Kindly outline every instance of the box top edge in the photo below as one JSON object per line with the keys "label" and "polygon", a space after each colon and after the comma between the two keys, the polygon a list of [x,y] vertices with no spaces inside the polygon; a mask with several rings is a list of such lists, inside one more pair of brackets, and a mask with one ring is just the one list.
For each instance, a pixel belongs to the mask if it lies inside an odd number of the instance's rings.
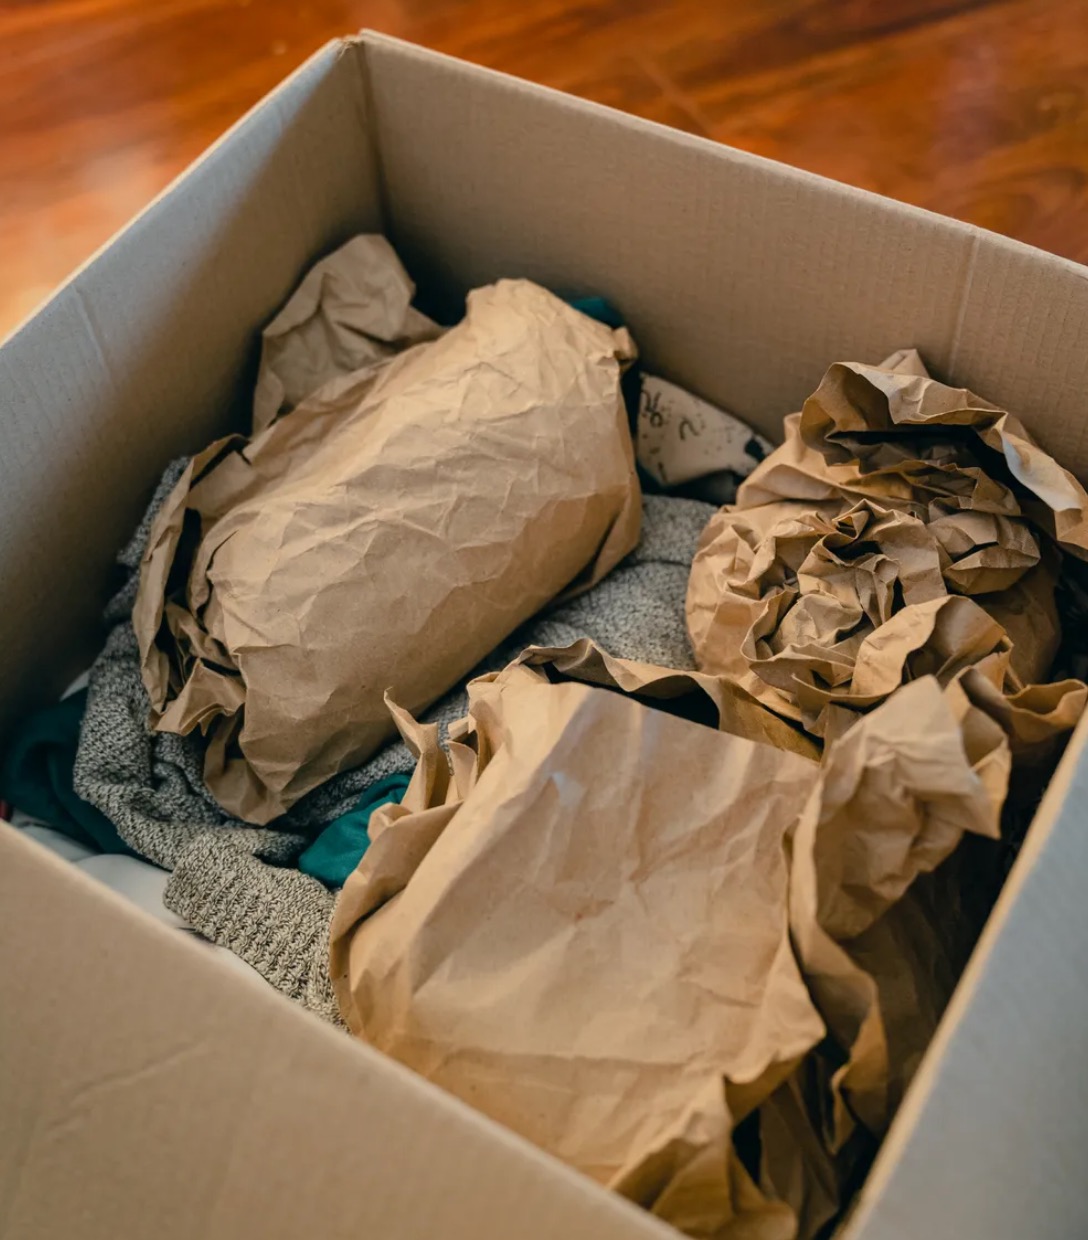
{"label": "box top edge", "polygon": [[769,157],[705,137],[497,69],[492,68],[364,26],[358,34],[340,41],[365,53],[372,49],[431,63],[484,80],[500,82],[508,89],[549,98],[553,104],[639,131],[679,143],[711,157],[798,184],[816,188],[869,208],[900,214],[930,228],[960,233],[977,241],[1074,272],[1088,280],[1088,266],[990,229]]}

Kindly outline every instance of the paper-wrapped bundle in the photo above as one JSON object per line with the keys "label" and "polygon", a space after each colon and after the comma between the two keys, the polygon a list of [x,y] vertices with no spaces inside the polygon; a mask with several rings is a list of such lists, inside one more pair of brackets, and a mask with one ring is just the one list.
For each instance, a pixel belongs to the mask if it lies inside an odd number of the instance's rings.
{"label": "paper-wrapped bundle", "polygon": [[[345,1019],[357,1035],[604,1184],[610,1184],[692,1235],[717,1236],[726,1225],[781,1213],[757,1194],[731,1149],[732,1125],[773,1091],[824,1032],[801,979],[788,939],[788,837],[819,774],[815,761],[677,716],[688,712],[746,731],[745,711],[760,712],[717,679],[613,659],[585,643],[564,652],[529,650],[523,662],[469,684],[469,716],[446,758],[435,729],[397,712],[404,736],[422,756],[402,805],[381,808],[370,821],[371,846],[344,888],[331,926],[331,971]],[[570,672],[621,691],[548,678]]]}
{"label": "paper-wrapped bundle", "polygon": [[355,1034],[693,1237],[717,1240],[814,1240],[839,1211],[859,1160],[884,1132],[951,992],[948,934],[957,927],[951,900],[928,905],[918,886],[952,856],[965,833],[993,840],[1018,740],[1067,732],[1084,706],[1084,686],[1072,683],[1010,709],[974,666],[943,689],[932,675],[906,686],[859,721],[849,737],[828,746],[822,765],[776,746],[793,730],[720,678],[622,661],[584,641],[564,650],[529,649],[516,664],[469,685],[469,717],[453,728],[447,756],[435,729],[396,711],[401,731],[421,758],[402,805],[379,808],[370,822],[371,846],[340,895],[330,933],[330,968],[342,1013]]}
{"label": "paper-wrapped bundle", "polygon": [[382,698],[388,688],[404,706],[418,711],[441,695],[516,627],[559,593],[593,585],[638,543],[640,500],[620,385],[621,367],[634,354],[628,333],[600,325],[528,281],[503,281],[470,294],[466,319],[440,337],[330,383],[252,437],[221,440],[196,457],[154,523],[133,618],[156,729],[183,733],[199,728],[206,734],[205,783],[225,810],[251,823],[268,823],[333,774],[367,759],[395,730]]}

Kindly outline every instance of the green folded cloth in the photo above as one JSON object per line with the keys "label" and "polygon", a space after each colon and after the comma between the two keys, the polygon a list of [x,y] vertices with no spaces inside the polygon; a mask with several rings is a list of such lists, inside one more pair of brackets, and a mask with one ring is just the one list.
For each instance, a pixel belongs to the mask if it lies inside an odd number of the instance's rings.
{"label": "green folded cloth", "polygon": [[379,780],[368,789],[352,809],[331,822],[300,855],[298,864],[300,870],[331,888],[341,887],[358,865],[369,846],[368,827],[371,815],[379,806],[401,801],[410,781],[410,774],[396,773]]}
{"label": "green folded cloth", "polygon": [[82,690],[51,706],[38,710],[23,721],[0,765],[0,796],[20,811],[79,842],[107,853],[136,855],[121,838],[113,824],[103,813],[76,795],[73,789],[73,769],[87,697],[87,690]]}

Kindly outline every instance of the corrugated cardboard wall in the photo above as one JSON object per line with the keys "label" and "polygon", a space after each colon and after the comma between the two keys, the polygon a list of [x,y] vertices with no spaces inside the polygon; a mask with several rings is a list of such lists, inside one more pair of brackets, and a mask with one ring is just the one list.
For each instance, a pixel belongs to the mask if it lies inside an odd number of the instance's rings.
{"label": "corrugated cardboard wall", "polygon": [[1088,346],[1088,274],[1085,269],[956,222],[450,60],[376,35],[358,50],[368,64],[393,239],[421,284],[440,284],[451,298],[500,275],[524,274],[563,291],[607,295],[626,316],[649,366],[737,412],[777,439],[783,414],[797,408],[832,360],[878,361],[900,345],[917,345],[939,374],[1019,412],[1066,465],[1088,478]]}
{"label": "corrugated cardboard wall", "polygon": [[332,47],[302,69],[282,91],[269,98],[173,190],[169,190],[0,350],[0,570],[5,595],[0,613],[0,729],[29,698],[46,698],[95,653],[111,562],[130,535],[159,472],[174,455],[200,447],[242,416],[251,392],[256,332],[286,296],[310,261],[359,230],[382,227],[374,164],[363,135],[364,96],[355,59]]}
{"label": "corrugated cardboard wall", "polygon": [[554,1240],[664,1240],[676,1234],[620,1198],[603,1192],[411,1073],[289,1003],[264,984],[241,975],[184,936],[155,923],[85,876],[0,824],[0,906],[6,912],[0,954],[4,1017],[0,1022],[0,1234],[7,1240],[388,1240],[481,1240],[485,1237]]}

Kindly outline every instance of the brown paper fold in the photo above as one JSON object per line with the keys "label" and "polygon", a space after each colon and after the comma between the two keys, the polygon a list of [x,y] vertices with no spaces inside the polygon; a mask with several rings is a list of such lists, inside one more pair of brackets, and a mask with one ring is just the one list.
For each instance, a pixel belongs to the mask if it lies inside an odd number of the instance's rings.
{"label": "brown paper fold", "polygon": [[[927,673],[901,687],[826,748],[822,765],[742,738],[767,713],[722,678],[615,659],[587,640],[562,649],[531,648],[504,670],[469,684],[469,716],[451,728],[447,763],[436,734],[394,706],[399,728],[420,759],[402,805],[380,807],[371,820],[372,845],[336,903],[329,965],[344,1018],[357,1035],[694,1237],[813,1240],[834,1216],[890,1121],[949,998],[978,919],[955,906],[961,875],[942,880],[964,835],[996,840],[1014,754],[1027,755],[1068,732],[1085,706],[1086,687],[1075,681],[1006,694],[1007,648],[940,678]],[[947,596],[916,606],[979,611],[971,599]]]}
{"label": "brown paper fold", "polygon": [[738,490],[738,507],[745,508],[786,499],[813,501],[871,499],[889,507],[925,505],[935,518],[934,504],[948,515],[964,511],[1031,520],[1070,553],[1088,559],[1088,493],[1039,446],[1016,417],[963,389],[952,388],[929,377],[915,350],[901,350],[879,367],[849,362],[833,364],[801,412],[785,419],[785,443],[755,469]]}
{"label": "brown paper fold", "polygon": [[854,712],[870,709],[911,678],[932,672],[945,683],[963,667],[998,653],[1008,662],[1011,646],[1006,630],[973,600],[948,592],[948,560],[929,526],[916,517],[864,500],[834,518],[800,504],[775,504],[747,511],[721,509],[708,524],[693,565],[687,603],[689,631],[700,666],[725,677],[770,710],[799,723],[814,735],[828,739],[848,727]]}
{"label": "brown paper fold", "polygon": [[501,673],[471,682],[469,717],[450,747],[452,762],[444,777],[436,739],[400,716],[405,738],[420,748],[420,763],[402,804],[375,811],[370,849],[340,895],[331,927],[330,969],[345,1018],[356,1034],[592,1176],[694,1235],[790,1236],[789,1212],[761,1194],[732,1149],[732,1127],[771,1094],[823,1034],[796,969],[787,927],[787,839],[819,770],[810,760],[681,717],[715,715],[718,727],[735,725],[732,692],[712,678],[613,659],[586,641],[566,650],[532,650]]}
{"label": "brown paper fold", "polygon": [[[1022,511],[1069,552],[1088,559],[1088,497],[1080,483],[1041,448],[1017,418],[963,389],[952,388],[924,375],[890,371],[857,363],[839,363],[830,368],[816,392],[805,403],[798,428],[805,442],[819,451],[833,468],[858,469],[860,487],[896,480],[948,500],[952,505],[991,511]],[[1009,478],[1002,483],[982,472],[997,473],[994,456],[1008,472]]]}
{"label": "brown paper fold", "polygon": [[313,266],[279,313],[262,332],[262,352],[253,405],[253,432],[260,432],[326,384],[393,357],[409,345],[436,338],[442,330],[411,305],[416,290],[389,242],[380,235],[359,235]]}
{"label": "brown paper fold", "polygon": [[766,1193],[789,1201],[801,1219],[800,1240],[816,1235],[846,1186],[863,1169],[890,1122],[929,1044],[997,887],[993,872],[985,878],[978,862],[957,851],[965,836],[996,841],[1015,760],[1019,773],[1066,737],[1084,709],[1088,689],[1077,681],[1036,687],[1008,697],[995,684],[1001,671],[984,664],[964,669],[943,690],[935,677],[925,677],[901,688],[830,748],[795,837],[790,882],[791,939],[811,994],[829,1032],[829,1041],[808,1056],[798,1073],[760,1110],[764,1171],[759,1184]]}
{"label": "brown paper fold", "polygon": [[[696,656],[702,671],[720,675],[767,708],[826,742],[821,775],[791,843],[791,941],[828,1037],[745,1123],[758,1125],[760,1157],[756,1185],[766,1198],[790,1205],[800,1240],[818,1236],[839,1211],[882,1137],[935,1030],[1016,843],[1016,819],[1029,812],[1064,740],[1085,709],[1088,687],[1079,681],[1044,684],[1062,642],[1056,594],[1062,549],[1083,558],[1088,547],[1085,491],[1029,438],[1020,422],[971,394],[932,381],[914,350],[903,350],[878,368],[852,364],[833,365],[801,413],[786,420],[785,443],[753,472],[732,507],[723,508],[709,521],[693,566],[686,610]],[[1014,839],[996,845],[1003,807],[1012,822]]]}
{"label": "brown paper fold", "polygon": [[365,760],[394,730],[382,696],[387,687],[409,709],[417,712],[446,691],[515,628],[559,593],[592,586],[638,543],[641,505],[619,375],[633,353],[630,337],[593,321],[528,281],[505,281],[470,294],[466,319],[440,337],[331,384],[252,438],[223,440],[195,458],[154,523],[133,617],[156,728],[184,733],[198,727],[208,736],[205,782],[224,809],[250,822],[270,822],[331,775]]}
{"label": "brown paper fold", "polygon": [[1046,678],[1061,639],[1055,597],[1058,555],[1052,543],[1040,544],[1033,524],[1076,555],[1088,555],[1087,497],[1078,482],[1046,456],[1016,419],[970,393],[931,380],[915,350],[901,350],[878,368],[848,362],[831,367],[801,413],[786,419],[786,440],[741,486],[737,504],[715,513],[704,533],[691,574],[687,605],[689,628],[700,668],[723,675],[760,703],[826,741],[844,733],[858,717],[915,677],[932,673],[945,685],[964,668],[985,660],[1002,671],[995,684],[1009,695]]}

